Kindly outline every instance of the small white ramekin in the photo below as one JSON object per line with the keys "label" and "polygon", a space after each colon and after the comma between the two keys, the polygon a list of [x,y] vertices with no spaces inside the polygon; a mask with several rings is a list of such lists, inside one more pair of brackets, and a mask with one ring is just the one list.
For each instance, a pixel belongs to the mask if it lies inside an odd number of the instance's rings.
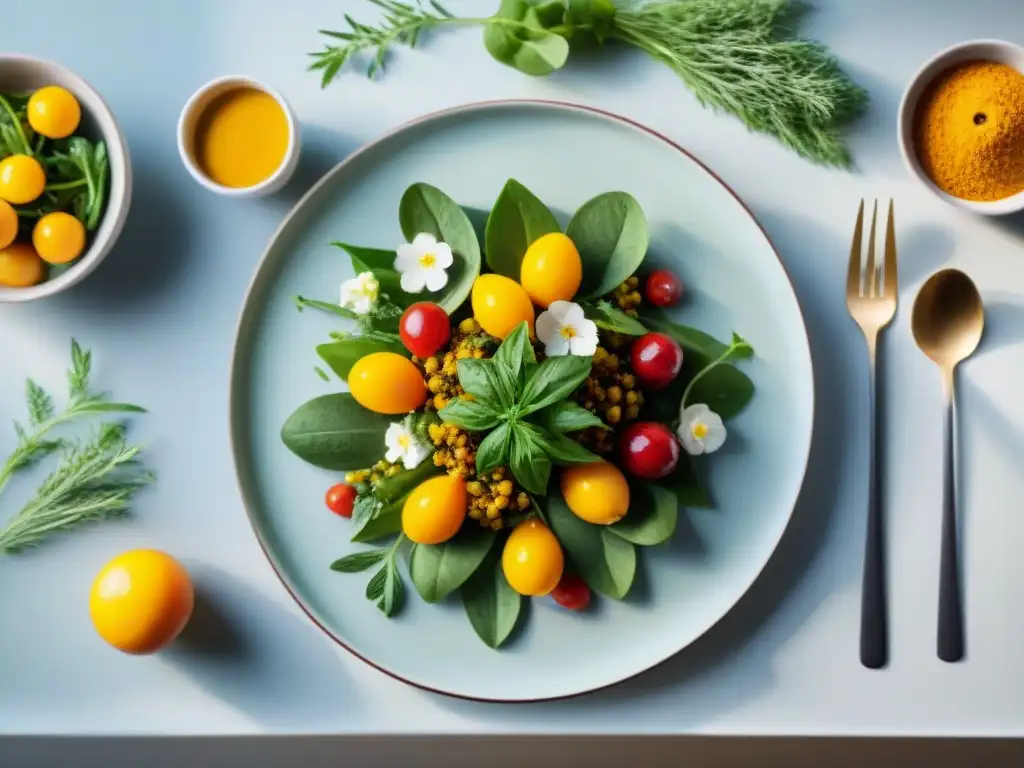
{"label": "small white ramekin", "polygon": [[899,108],[897,124],[898,141],[903,162],[909,173],[937,197],[956,207],[984,215],[1006,215],[1024,210],[1024,192],[997,201],[983,202],[966,200],[950,195],[939,188],[926,174],[918,161],[914,139],[914,122],[919,100],[928,87],[940,73],[949,68],[969,61],[984,60],[999,62],[1024,72],[1024,48],[1005,41],[993,39],[980,39],[959,43],[940,51],[922,65],[914,75],[904,92]]}
{"label": "small white ramekin", "polygon": [[[177,127],[177,146],[182,162],[195,180],[210,191],[226,196],[239,197],[257,197],[271,194],[281,189],[289,180],[297,167],[301,141],[299,124],[292,109],[286,100],[278,91],[267,85],[247,76],[233,75],[215,79],[205,84],[191,96],[181,112]],[[246,87],[259,90],[273,97],[283,109],[289,127],[289,143],[284,159],[274,174],[256,185],[238,188],[221,185],[205,174],[196,161],[194,145],[197,123],[201,115],[214,99],[231,90]]]}

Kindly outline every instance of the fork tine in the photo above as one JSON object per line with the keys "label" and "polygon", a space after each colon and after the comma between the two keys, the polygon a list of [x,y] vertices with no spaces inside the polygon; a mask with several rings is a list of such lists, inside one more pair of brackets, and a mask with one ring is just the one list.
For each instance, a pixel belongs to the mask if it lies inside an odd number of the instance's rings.
{"label": "fork tine", "polygon": [[860,296],[860,283],[862,240],[864,202],[862,198],[858,211],[852,243],[848,269],[847,288],[847,298]]}
{"label": "fork tine", "polygon": [[890,200],[886,233],[884,270],[885,268],[884,296],[895,300],[898,296],[898,278],[897,255],[894,227],[894,202]]}
{"label": "fork tine", "polygon": [[877,276],[876,269],[875,247],[876,235],[875,236],[877,213],[877,199],[874,203],[869,235],[865,284],[865,288],[864,292],[866,297],[873,298],[877,296],[876,285],[876,280]]}

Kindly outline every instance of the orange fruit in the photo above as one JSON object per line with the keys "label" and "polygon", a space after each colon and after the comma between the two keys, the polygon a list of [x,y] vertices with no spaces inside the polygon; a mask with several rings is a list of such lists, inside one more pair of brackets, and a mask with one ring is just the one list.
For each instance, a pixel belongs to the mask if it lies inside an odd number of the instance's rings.
{"label": "orange fruit", "polygon": [[349,371],[348,384],[353,398],[366,409],[381,414],[405,414],[422,406],[427,396],[426,385],[422,374],[408,358],[394,352],[377,352],[365,356],[357,361]]}
{"label": "orange fruit", "polygon": [[557,232],[541,236],[528,247],[520,267],[520,283],[534,304],[546,309],[554,300],[570,301],[579,289],[582,279],[582,262],[577,249],[572,240],[563,233]]}
{"label": "orange fruit", "polygon": [[592,524],[607,525],[614,523],[626,515],[630,501],[630,493],[628,483],[622,472],[615,466],[605,461],[599,461],[565,468],[561,476],[561,488],[564,500],[572,512],[582,519]]}
{"label": "orange fruit", "polygon": [[402,514],[402,526],[404,534],[412,541],[421,544],[439,544],[453,537],[459,530],[466,516],[468,505],[466,483],[460,475],[442,475],[424,481],[412,491],[404,504]]}
{"label": "orange fruit", "polygon": [[81,221],[74,216],[65,212],[53,212],[40,217],[33,230],[33,244],[40,258],[51,264],[65,264],[78,258],[84,250],[86,237],[85,228]]}
{"label": "orange fruit", "polygon": [[78,127],[81,117],[81,108],[75,96],[61,86],[47,86],[35,91],[29,99],[27,110],[29,124],[35,132],[52,139],[61,139],[70,136]]}
{"label": "orange fruit", "polygon": [[5,248],[13,242],[18,234],[19,224],[17,213],[12,205],[0,198],[0,249]]}
{"label": "orange fruit", "polygon": [[0,160],[0,198],[12,204],[18,205],[30,203],[42,195],[46,185],[46,176],[42,165],[33,157],[21,154],[15,154]]}
{"label": "orange fruit", "polygon": [[471,303],[474,316],[484,331],[493,336],[503,339],[521,322],[526,321],[532,331],[534,324],[534,310],[530,299],[523,287],[510,278],[495,274],[484,274],[476,278],[471,293]]}
{"label": "orange fruit", "polygon": [[93,583],[90,595],[90,614],[97,633],[112,646],[129,654],[146,654],[155,652],[171,643],[184,628],[192,614],[194,599],[193,587],[187,571],[176,559],[163,552],[150,549],[137,549],[118,555],[103,567]]}
{"label": "orange fruit", "polygon": [[39,258],[31,244],[23,242],[15,242],[0,250],[0,286],[15,287],[27,287],[35,285],[41,281],[44,275],[44,264]]}
{"label": "orange fruit", "polygon": [[505,577],[511,587],[521,594],[529,596],[543,596],[548,594],[559,584],[564,568],[564,556],[558,540],[548,527],[537,519],[529,519],[516,526],[507,540],[502,553],[502,566]]}

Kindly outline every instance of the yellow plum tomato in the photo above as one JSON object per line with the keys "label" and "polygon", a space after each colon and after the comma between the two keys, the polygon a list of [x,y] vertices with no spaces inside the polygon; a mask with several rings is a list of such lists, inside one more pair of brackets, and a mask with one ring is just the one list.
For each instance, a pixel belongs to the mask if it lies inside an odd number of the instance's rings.
{"label": "yellow plum tomato", "polygon": [[582,281],[582,263],[577,249],[572,240],[563,233],[557,232],[544,235],[532,243],[527,250],[520,267],[520,282],[533,303],[545,309],[553,302],[558,300],[569,301],[574,297]]}
{"label": "yellow plum tomato", "polygon": [[630,494],[628,483],[623,473],[615,466],[605,461],[599,461],[570,467],[564,470],[561,477],[561,490],[567,505],[576,516],[590,523],[600,525],[608,525],[616,522],[625,516],[629,508]]}
{"label": "yellow plum tomato", "polygon": [[348,377],[349,388],[354,399],[367,410],[382,414],[405,414],[422,406],[427,396],[427,390],[422,374],[408,358],[394,352],[376,352],[363,357],[352,367]]}
{"label": "yellow plum tomato", "polygon": [[42,195],[46,184],[45,172],[41,164],[33,157],[22,154],[15,154],[0,160],[0,199],[15,205],[20,205],[30,203]]}
{"label": "yellow plum tomato", "polygon": [[526,321],[532,331],[534,323],[534,311],[532,303],[524,288],[509,278],[495,274],[485,274],[478,276],[472,288],[471,301],[474,317],[488,334],[503,339],[521,322]]}
{"label": "yellow plum tomato", "polygon": [[29,100],[27,108],[29,125],[37,133],[52,139],[61,139],[70,136],[78,127],[81,117],[81,108],[75,96],[61,86],[46,86],[34,92]]}
{"label": "yellow plum tomato", "polygon": [[518,524],[507,539],[502,555],[502,567],[506,580],[515,591],[526,596],[544,596],[552,592],[560,581],[564,567],[564,556],[558,540],[548,527],[538,520],[530,519]]}
{"label": "yellow plum tomato", "polygon": [[14,241],[18,233],[19,223],[17,214],[14,208],[6,201],[0,199],[0,249],[6,248]]}
{"label": "yellow plum tomato", "polygon": [[426,480],[414,489],[404,503],[402,513],[402,531],[414,543],[432,545],[442,543],[452,538],[459,530],[466,516],[468,505],[468,497],[465,480],[461,476],[446,474]]}
{"label": "yellow plum tomato", "polygon": [[35,285],[41,281],[45,272],[44,264],[30,244],[22,242],[16,242],[0,250],[0,286],[13,287],[29,287]]}
{"label": "yellow plum tomato", "polygon": [[33,244],[40,258],[51,264],[65,264],[78,258],[84,250],[86,237],[85,228],[79,219],[69,213],[57,211],[42,216],[34,226],[32,238]]}

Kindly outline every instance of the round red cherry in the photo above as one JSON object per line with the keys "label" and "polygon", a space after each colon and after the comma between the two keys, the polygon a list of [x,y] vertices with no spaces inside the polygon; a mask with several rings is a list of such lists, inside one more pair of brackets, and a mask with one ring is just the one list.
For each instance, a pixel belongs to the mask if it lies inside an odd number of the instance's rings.
{"label": "round red cherry", "polygon": [[665,269],[660,269],[651,273],[648,277],[645,284],[645,294],[648,301],[656,306],[665,308],[670,307],[677,303],[682,296],[683,288],[682,282],[674,273]]}
{"label": "round red cherry", "polygon": [[678,343],[665,334],[651,332],[635,340],[631,350],[631,363],[634,372],[645,389],[652,390],[662,389],[674,380],[679,373],[683,362],[683,352]]}
{"label": "round red cherry", "polygon": [[340,516],[348,518],[352,516],[354,503],[357,495],[357,491],[353,486],[343,483],[339,483],[328,489],[325,498],[326,505],[331,511]]}
{"label": "round red cherry", "polygon": [[620,437],[619,448],[620,457],[624,470],[637,477],[652,480],[665,477],[675,469],[680,456],[680,447],[671,430],[663,424],[654,422],[634,422],[625,428]]}
{"label": "round red cherry", "polygon": [[591,595],[589,587],[580,577],[570,574],[564,574],[551,594],[556,603],[569,610],[581,611],[588,606]]}
{"label": "round red cherry", "polygon": [[432,302],[419,302],[411,305],[403,312],[399,324],[399,334],[403,344],[413,354],[420,358],[430,357],[446,345],[450,338],[450,320],[444,309]]}

